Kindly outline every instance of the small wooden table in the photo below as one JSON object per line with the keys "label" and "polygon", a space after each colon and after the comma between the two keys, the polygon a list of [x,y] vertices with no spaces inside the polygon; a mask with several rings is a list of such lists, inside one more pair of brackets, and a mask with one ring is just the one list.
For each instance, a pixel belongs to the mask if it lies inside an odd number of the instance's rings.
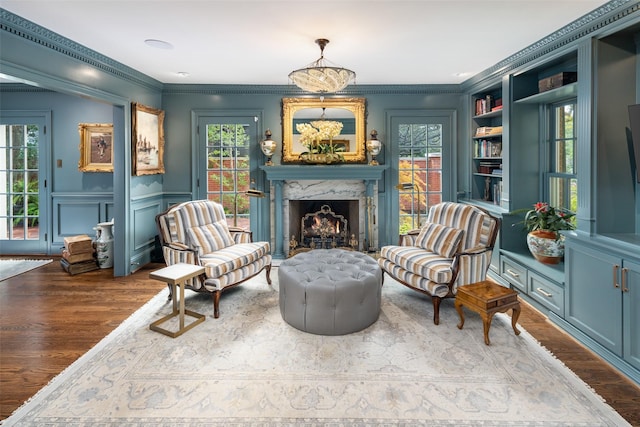
{"label": "small wooden table", "polygon": [[[205,320],[205,315],[197,313],[193,311],[185,309],[184,293],[185,289],[185,285],[187,281],[205,272],[205,268],[197,265],[182,263],[178,263],[150,273],[148,277],[163,281],[173,286],[172,298],[173,302],[173,309],[172,313],[154,322],[150,326],[151,330],[167,335],[173,338],[177,337]],[[179,316],[179,329],[174,332],[158,326],[176,316]],[[185,327],[185,314],[197,319]],[[178,287],[180,288],[180,300],[178,309],[177,295]]]}
{"label": "small wooden table", "polygon": [[518,293],[512,289],[504,287],[492,281],[482,281],[475,283],[459,287],[454,305],[460,317],[460,322],[457,326],[462,329],[465,321],[462,307],[463,305],[479,314],[483,320],[484,340],[486,345],[490,345],[489,335],[489,331],[493,315],[497,312],[505,312],[512,308],[512,327],[516,335],[521,334],[516,325],[520,312],[520,304],[517,298]]}

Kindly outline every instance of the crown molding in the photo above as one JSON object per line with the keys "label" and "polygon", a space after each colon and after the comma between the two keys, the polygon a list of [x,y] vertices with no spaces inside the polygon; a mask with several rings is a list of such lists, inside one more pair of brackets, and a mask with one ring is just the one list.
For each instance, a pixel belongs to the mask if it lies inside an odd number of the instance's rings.
{"label": "crown molding", "polygon": [[[240,85],[184,84],[164,84],[163,95],[190,95],[194,94],[207,95],[266,95],[289,96],[322,96],[322,94],[310,93],[302,90],[293,85]],[[355,96],[381,94],[389,95],[444,94],[460,94],[460,84],[434,84],[432,85],[351,85],[339,92],[323,94],[327,97],[342,96]]]}
{"label": "crown molding", "polygon": [[[334,94],[340,96],[386,94],[392,95],[413,94],[454,94],[463,92],[478,84],[495,79],[547,54],[576,42],[584,37],[596,34],[604,28],[619,21],[628,19],[640,11],[640,0],[612,0],[537,42],[530,45],[460,84],[434,85],[352,85]],[[150,77],[101,54],[1,8],[0,9],[0,31],[4,31],[92,66],[117,77],[155,90],[162,89],[163,93],[172,94],[273,94],[293,96],[311,95],[292,85],[202,85],[164,84]]]}
{"label": "crown molding", "polygon": [[162,89],[162,83],[136,70],[45,28],[33,22],[0,8],[0,30],[36,44],[78,61],[82,62],[114,76],[154,90]]}
{"label": "crown molding", "polygon": [[483,82],[490,81],[515,70],[528,63],[576,42],[587,36],[593,36],[605,27],[627,18],[640,11],[640,0],[613,0],[570,23],[561,29],[534,43],[470,78],[461,84],[465,91]]}

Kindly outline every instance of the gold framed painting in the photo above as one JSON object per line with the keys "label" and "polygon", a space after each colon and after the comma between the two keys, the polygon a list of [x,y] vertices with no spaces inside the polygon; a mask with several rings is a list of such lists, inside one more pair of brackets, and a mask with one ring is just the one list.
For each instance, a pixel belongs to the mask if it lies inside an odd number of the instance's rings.
{"label": "gold framed painting", "polygon": [[78,126],[80,137],[80,143],[79,147],[80,153],[80,159],[78,163],[79,170],[83,172],[113,172],[113,124],[98,124],[80,123]]}
{"label": "gold framed painting", "polygon": [[138,176],[143,175],[164,174],[164,164],[163,160],[164,150],[164,136],[163,125],[165,112],[163,111],[136,103],[132,103],[132,174]]}

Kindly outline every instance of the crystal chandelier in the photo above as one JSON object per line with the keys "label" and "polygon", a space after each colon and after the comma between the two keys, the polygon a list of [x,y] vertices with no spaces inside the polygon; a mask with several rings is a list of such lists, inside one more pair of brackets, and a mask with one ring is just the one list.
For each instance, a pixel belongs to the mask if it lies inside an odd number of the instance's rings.
{"label": "crystal chandelier", "polygon": [[303,68],[292,71],[289,76],[296,86],[308,92],[321,93],[331,93],[339,91],[343,89],[353,81],[355,80],[356,74],[351,70],[330,64],[329,61],[324,59],[323,52],[325,47],[330,41],[326,39],[318,39],[314,41],[320,46],[321,54],[319,59]]}

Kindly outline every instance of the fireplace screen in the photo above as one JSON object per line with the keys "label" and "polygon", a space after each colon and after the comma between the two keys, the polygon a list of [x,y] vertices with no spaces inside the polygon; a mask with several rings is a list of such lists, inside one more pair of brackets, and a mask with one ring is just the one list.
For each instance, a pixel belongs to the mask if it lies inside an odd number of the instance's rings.
{"label": "fireplace screen", "polygon": [[337,213],[327,204],[323,204],[318,211],[312,211],[303,214],[300,220],[300,227],[299,231],[300,241],[296,241],[295,235],[292,235],[289,243],[290,255],[300,252],[315,249],[344,248],[357,249],[358,243],[355,234],[351,234],[349,226],[349,220],[343,215]]}

